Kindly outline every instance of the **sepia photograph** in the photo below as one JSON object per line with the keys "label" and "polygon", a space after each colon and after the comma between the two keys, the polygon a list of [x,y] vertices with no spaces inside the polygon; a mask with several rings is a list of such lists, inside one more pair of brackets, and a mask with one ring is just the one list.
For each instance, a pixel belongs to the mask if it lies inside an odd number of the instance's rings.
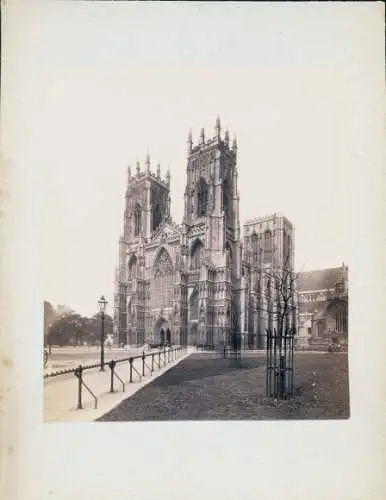
{"label": "sepia photograph", "polygon": [[10,0],[2,11],[2,34],[0,272],[2,363],[0,490],[1,498],[38,500],[79,498],[112,499],[255,500],[324,500],[381,500],[384,496],[384,380],[384,227],[384,4],[377,2],[174,2]]}
{"label": "sepia photograph", "polygon": [[[58,52],[63,57],[72,55],[66,66],[47,66],[48,79],[39,90],[46,93],[37,115],[49,125],[46,188],[48,210],[44,310],[44,421],[223,420],[289,419],[346,419],[350,414],[348,360],[349,334],[349,250],[348,233],[352,137],[349,133],[357,87],[349,78],[342,54],[321,50],[323,36],[313,42],[313,66],[303,67],[297,59],[299,53],[298,28],[284,19],[284,29],[277,32],[275,52],[265,47],[273,33],[260,16],[240,20],[236,37],[235,21],[228,18],[216,27],[223,43],[209,50],[208,41],[173,33],[173,50],[165,33],[157,46],[144,43],[139,53],[132,49],[144,35],[143,23],[133,24],[141,9],[133,7],[132,15],[116,21],[116,34],[82,46],[78,55],[71,53],[74,38]],[[203,12],[215,12],[215,5],[202,9],[187,8],[206,27]],[[146,33],[156,29],[156,18],[147,19]],[[183,25],[187,11],[181,4],[176,9]],[[49,62],[53,46],[40,49]],[[86,65],[76,65],[83,56]],[[116,41],[127,25],[131,27]]]}
{"label": "sepia photograph", "polygon": [[[96,303],[99,310],[90,318],[67,306],[53,307],[50,301],[44,301],[44,390],[45,418],[55,420],[84,418],[81,410],[90,405],[105,412],[98,421],[214,419],[347,418],[349,413],[348,347],[348,267],[344,262],[337,267],[296,272],[297,240],[293,223],[281,213],[259,216],[241,222],[239,214],[242,200],[238,178],[243,176],[242,167],[238,165],[238,144],[235,136],[231,141],[229,130],[222,131],[221,122],[217,115],[212,133],[206,136],[203,127],[196,143],[188,133],[184,173],[177,172],[185,181],[182,221],[174,222],[171,209],[171,168],[162,174],[159,163],[153,167],[148,153],[142,166],[138,160],[133,171],[128,167],[120,238],[115,273],[114,291],[109,302],[103,294]],[[277,203],[290,209],[294,190],[290,189]],[[329,252],[333,255],[345,250],[344,241],[337,241]],[[327,231],[322,235],[328,242],[332,239]]]}

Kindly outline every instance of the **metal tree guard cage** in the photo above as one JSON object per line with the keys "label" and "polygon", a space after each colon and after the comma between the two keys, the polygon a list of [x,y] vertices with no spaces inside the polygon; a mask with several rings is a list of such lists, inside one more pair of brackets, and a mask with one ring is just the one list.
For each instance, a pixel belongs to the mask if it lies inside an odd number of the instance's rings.
{"label": "metal tree guard cage", "polygon": [[276,329],[270,330],[266,330],[267,341],[266,344],[266,395],[268,398],[283,399],[288,399],[293,397],[294,391],[294,329],[285,329],[284,334],[277,333]]}

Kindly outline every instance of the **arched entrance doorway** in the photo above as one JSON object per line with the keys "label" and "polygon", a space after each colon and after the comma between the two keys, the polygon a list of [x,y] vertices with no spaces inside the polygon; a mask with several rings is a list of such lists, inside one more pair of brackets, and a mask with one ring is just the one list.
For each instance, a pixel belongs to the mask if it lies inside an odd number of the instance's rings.
{"label": "arched entrance doorway", "polygon": [[322,337],[325,335],[326,327],[326,323],[325,319],[317,319],[319,320],[315,320],[315,335],[318,337]]}
{"label": "arched entrance doorway", "polygon": [[165,318],[161,317],[155,322],[154,329],[154,338],[156,342],[157,343],[161,343],[159,344],[164,345],[171,344],[171,332],[170,328],[169,323]]}
{"label": "arched entrance doorway", "polygon": [[329,304],[328,309],[327,307],[327,312],[329,316],[329,323],[332,327],[332,329],[339,333],[347,333],[348,329],[348,307],[347,303],[343,300],[335,300]]}

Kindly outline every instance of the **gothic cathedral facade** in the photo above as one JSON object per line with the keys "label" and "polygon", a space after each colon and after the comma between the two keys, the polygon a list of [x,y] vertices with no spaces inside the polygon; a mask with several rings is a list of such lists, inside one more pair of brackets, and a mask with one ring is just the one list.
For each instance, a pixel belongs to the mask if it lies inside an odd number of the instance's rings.
{"label": "gothic cathedral facade", "polygon": [[250,347],[262,347],[265,330],[271,322],[269,293],[263,291],[272,284],[266,282],[264,270],[283,262],[284,257],[293,267],[293,225],[283,216],[276,214],[247,221],[244,227],[242,240],[239,216],[239,200],[236,138],[230,143],[228,130],[222,137],[220,121],[217,117],[214,136],[206,139],[203,129],[198,144],[193,145],[191,132],[187,144],[186,186],[184,196],[184,212],[182,224],[176,224],[170,216],[170,171],[162,178],[159,164],[155,172],[151,171],[148,155],[142,172],[138,161],[135,175],[128,171],[123,233],[119,243],[119,263],[116,270],[114,308],[114,329],[117,343],[135,345],[167,343],[185,345],[204,345],[214,347],[229,340],[232,332],[237,330]]}

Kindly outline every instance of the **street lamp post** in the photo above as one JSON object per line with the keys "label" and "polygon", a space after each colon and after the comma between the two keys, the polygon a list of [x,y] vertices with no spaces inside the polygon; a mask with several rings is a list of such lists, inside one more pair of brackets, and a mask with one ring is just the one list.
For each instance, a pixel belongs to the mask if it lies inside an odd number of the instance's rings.
{"label": "street lamp post", "polygon": [[100,311],[101,317],[101,348],[100,367],[100,371],[104,371],[105,370],[104,365],[104,328],[105,310],[107,305],[107,301],[103,295],[99,299],[98,303]]}

